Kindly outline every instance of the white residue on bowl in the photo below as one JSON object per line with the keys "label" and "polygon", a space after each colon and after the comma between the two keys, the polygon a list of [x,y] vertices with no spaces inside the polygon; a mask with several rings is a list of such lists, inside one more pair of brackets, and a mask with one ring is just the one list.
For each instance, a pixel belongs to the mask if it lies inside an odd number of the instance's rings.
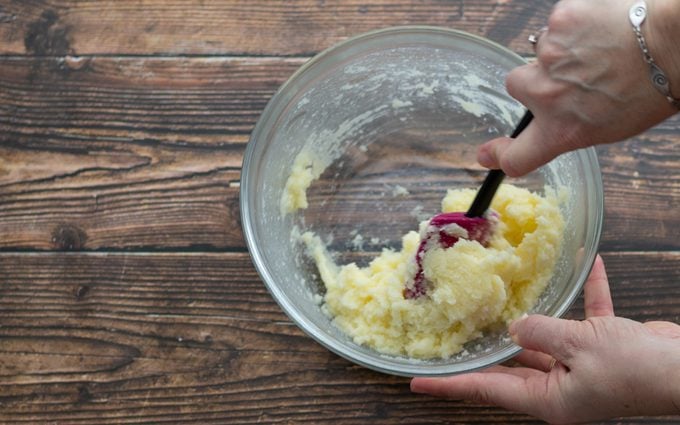
{"label": "white residue on bowl", "polygon": [[319,132],[315,132],[309,135],[304,147],[295,158],[281,197],[280,204],[281,215],[289,214],[308,207],[306,192],[310,185],[319,178],[326,168],[343,154],[342,144],[343,140],[354,138],[361,133],[363,127],[388,108],[386,104],[365,112],[342,122],[335,130],[324,129]]}
{"label": "white residue on bowl", "polygon": [[439,86],[439,80],[434,80],[428,85],[423,82],[416,84],[416,88],[418,89],[417,95],[422,97],[432,95],[435,93],[435,88],[436,90]]}
{"label": "white residue on bowl", "polygon": [[391,105],[393,109],[403,108],[405,107],[412,106],[413,104],[414,103],[408,100],[404,101],[399,99],[394,98],[396,99],[393,99]]}
{"label": "white residue on bowl", "polygon": [[369,72],[371,71],[368,67],[363,65],[357,64],[351,64],[344,69],[345,74],[359,74]]}
{"label": "white residue on bowl", "polygon": [[474,86],[490,86],[489,82],[485,81],[478,77],[478,75],[474,74],[468,74],[463,76],[463,78],[469,86],[473,87]]}
{"label": "white residue on bowl", "polygon": [[[373,137],[364,133],[372,121],[386,117],[392,111],[399,110],[398,121],[407,123],[412,113],[425,105],[440,102],[442,108],[455,108],[479,118],[487,116],[496,117],[511,127],[522,112],[522,107],[511,99],[492,75],[478,75],[473,69],[480,69],[479,64],[471,63],[466,57],[456,61],[447,61],[427,72],[407,65],[399,66],[391,63],[386,67],[378,54],[373,59],[364,58],[362,64],[350,64],[344,67],[344,74],[348,76],[334,98],[324,98],[314,111],[306,118],[312,122],[326,122],[331,118],[325,114],[327,102],[345,104],[351,109],[355,102],[354,93],[360,88],[362,93],[369,95],[386,90],[393,95],[381,105],[376,105],[342,121],[334,127],[318,128],[307,135],[304,146],[295,159],[282,196],[281,210],[284,215],[307,207],[306,191],[314,180],[318,179],[328,166],[343,155],[348,146],[355,145],[362,152],[366,152],[365,138]],[[306,96],[298,102],[296,110],[307,104],[317,104],[314,100]],[[403,197],[409,193],[397,189],[391,194]],[[432,79],[433,75],[446,77]],[[494,78],[495,84],[486,79]]]}
{"label": "white residue on bowl", "polygon": [[521,114],[521,106],[514,102],[504,100],[510,100],[511,98],[503,93],[500,93],[496,96],[489,96],[488,93],[496,93],[497,91],[491,83],[468,71],[461,74],[461,78],[453,79],[446,84],[446,89],[453,99],[463,110],[480,118],[486,115],[494,116],[502,119],[502,121],[512,127]]}
{"label": "white residue on bowl", "polygon": [[377,117],[381,116],[388,107],[387,105],[382,105],[362,113],[350,119],[343,121],[335,130],[322,130],[319,134],[315,133],[311,134],[306,143],[304,148],[317,148],[316,153],[321,156],[326,154],[330,160],[329,164],[334,160],[338,158],[344,153],[342,147],[342,142],[346,140],[351,139],[362,133],[364,127]]}
{"label": "white residue on bowl", "polygon": [[428,213],[423,211],[424,209],[422,205],[417,205],[409,212],[409,216],[410,215],[420,222],[424,221],[429,219],[432,215]]}
{"label": "white residue on bowl", "polygon": [[297,104],[296,107],[299,108],[303,106],[304,106],[310,102],[309,98],[305,96],[306,97],[301,98]]}
{"label": "white residue on bowl", "polygon": [[363,236],[359,233],[357,233],[351,242],[352,246],[355,251],[362,251],[364,246],[364,241],[365,243]]}
{"label": "white residue on bowl", "polygon": [[471,101],[460,100],[459,104],[460,104],[463,109],[464,110],[478,117],[482,117],[484,114],[485,110],[479,103],[469,102]]}
{"label": "white residue on bowl", "polygon": [[410,194],[410,192],[403,186],[397,184],[393,187],[392,191],[392,195],[395,197],[406,196]]}
{"label": "white residue on bowl", "polygon": [[352,90],[356,88],[361,84],[361,90],[367,92],[375,90],[379,88],[384,82],[388,80],[388,76],[384,73],[379,73],[377,74],[371,74],[370,77],[357,79],[360,81],[352,81],[342,85],[340,88],[341,91],[347,91]]}

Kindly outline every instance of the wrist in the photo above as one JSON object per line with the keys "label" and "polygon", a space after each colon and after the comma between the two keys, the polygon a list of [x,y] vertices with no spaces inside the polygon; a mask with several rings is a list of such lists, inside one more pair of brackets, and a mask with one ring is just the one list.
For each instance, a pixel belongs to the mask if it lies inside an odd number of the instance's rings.
{"label": "wrist", "polygon": [[644,24],[648,27],[643,29],[651,52],[658,65],[664,72],[669,80],[671,92],[676,99],[680,97],[680,46],[678,46],[677,41],[680,37],[680,3],[676,0],[646,0],[649,6],[648,15],[648,21]]}

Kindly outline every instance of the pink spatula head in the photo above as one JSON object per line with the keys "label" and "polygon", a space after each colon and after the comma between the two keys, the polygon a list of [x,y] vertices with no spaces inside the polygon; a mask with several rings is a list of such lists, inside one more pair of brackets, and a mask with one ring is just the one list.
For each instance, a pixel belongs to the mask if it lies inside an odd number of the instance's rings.
{"label": "pink spatula head", "polygon": [[423,267],[423,259],[426,252],[434,247],[450,248],[460,239],[475,240],[486,247],[491,236],[494,221],[483,217],[469,217],[460,212],[438,214],[430,220],[428,225],[417,249],[416,258],[417,271],[413,283],[404,289],[404,298],[413,299],[425,295],[427,291]]}
{"label": "pink spatula head", "polygon": [[[423,259],[428,250],[434,247],[451,248],[460,238],[476,241],[484,246],[488,244],[493,232],[494,222],[488,215],[487,211],[496,192],[505,175],[502,170],[490,170],[482,185],[478,191],[472,204],[467,212],[442,213],[434,216],[429,222],[426,230],[422,236],[416,255],[417,270],[413,282],[409,282],[403,292],[405,299],[414,299],[426,294],[427,290],[423,267]],[[527,111],[513,132],[511,138],[517,137],[529,124],[533,118],[533,113]]]}

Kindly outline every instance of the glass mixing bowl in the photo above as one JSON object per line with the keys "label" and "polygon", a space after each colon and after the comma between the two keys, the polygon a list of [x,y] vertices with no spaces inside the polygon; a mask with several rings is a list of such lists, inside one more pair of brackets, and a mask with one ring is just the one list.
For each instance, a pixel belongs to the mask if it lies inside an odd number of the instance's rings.
{"label": "glass mixing bowl", "polygon": [[[440,212],[440,203],[448,188],[477,188],[487,172],[475,162],[477,145],[499,135],[509,134],[523,113],[523,107],[505,93],[504,83],[507,72],[526,61],[508,50],[488,40],[459,31],[428,27],[396,27],[360,35],[322,52],[299,69],[273,96],[255,127],[244,156],[240,198],[244,235],[256,269],[277,303],[298,326],[322,345],[350,361],[382,372],[406,376],[439,376],[471,371],[499,363],[517,354],[520,348],[511,342],[506,331],[490,332],[466,345],[464,352],[447,359],[422,360],[385,355],[351,341],[320,308],[319,301],[325,290],[314,264],[291,235],[292,229],[311,230],[323,237],[338,264],[354,261],[363,267],[385,247],[400,249],[402,234],[418,228],[418,222]],[[596,256],[603,219],[603,192],[599,165],[593,148],[564,154],[544,167],[520,179],[506,179],[509,183],[543,193],[546,185],[566,188],[569,197],[562,207],[566,223],[562,253],[551,281],[531,312],[561,317],[579,294]],[[329,159],[329,165],[307,190],[309,207],[290,214],[281,214],[281,197],[295,159],[303,148]]]}

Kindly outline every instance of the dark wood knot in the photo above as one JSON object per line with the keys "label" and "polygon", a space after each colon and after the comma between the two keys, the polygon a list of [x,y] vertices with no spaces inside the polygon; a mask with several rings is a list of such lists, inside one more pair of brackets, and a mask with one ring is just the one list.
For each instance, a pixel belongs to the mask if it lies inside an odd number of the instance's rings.
{"label": "dark wood knot", "polygon": [[52,243],[57,250],[64,251],[75,251],[82,250],[85,246],[87,235],[81,228],[71,224],[60,224],[52,231]]}
{"label": "dark wood knot", "polygon": [[78,300],[82,299],[89,293],[90,289],[91,288],[87,285],[81,285],[80,287],[79,285],[75,292],[75,295]]}

